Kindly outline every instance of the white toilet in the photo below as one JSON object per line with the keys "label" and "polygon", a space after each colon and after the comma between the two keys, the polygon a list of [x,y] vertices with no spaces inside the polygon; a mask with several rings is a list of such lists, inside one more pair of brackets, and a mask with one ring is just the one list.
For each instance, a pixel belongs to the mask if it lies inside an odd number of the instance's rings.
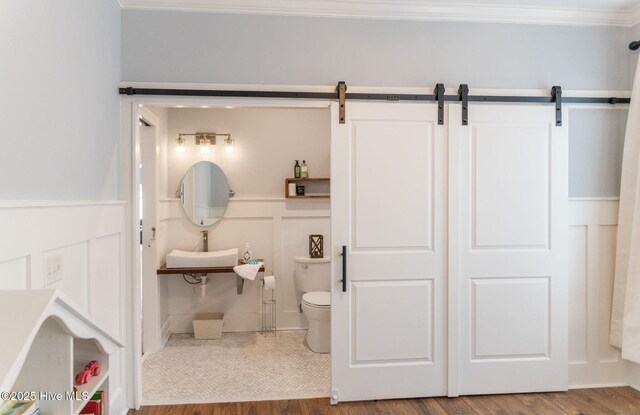
{"label": "white toilet", "polygon": [[318,259],[306,257],[294,257],[295,267],[295,279],[297,290],[304,292],[302,297],[301,308],[309,323],[309,327],[306,338],[307,345],[313,351],[317,353],[330,353],[330,258],[328,257]]}

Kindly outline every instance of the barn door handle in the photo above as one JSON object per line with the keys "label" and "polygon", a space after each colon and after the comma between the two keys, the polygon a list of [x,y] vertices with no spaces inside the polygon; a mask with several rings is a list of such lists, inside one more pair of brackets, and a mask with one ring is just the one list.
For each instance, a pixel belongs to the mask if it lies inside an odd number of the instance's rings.
{"label": "barn door handle", "polygon": [[342,254],[341,252],[342,260],[342,278],[340,281],[342,284],[342,292],[346,292],[347,290],[347,248],[346,246],[342,246]]}

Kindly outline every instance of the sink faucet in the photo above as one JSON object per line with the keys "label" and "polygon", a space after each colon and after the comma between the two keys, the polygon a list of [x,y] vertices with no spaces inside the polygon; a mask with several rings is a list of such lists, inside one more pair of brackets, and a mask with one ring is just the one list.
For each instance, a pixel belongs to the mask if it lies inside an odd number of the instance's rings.
{"label": "sink faucet", "polygon": [[208,231],[206,230],[201,231],[201,232],[203,235],[203,252],[208,252]]}

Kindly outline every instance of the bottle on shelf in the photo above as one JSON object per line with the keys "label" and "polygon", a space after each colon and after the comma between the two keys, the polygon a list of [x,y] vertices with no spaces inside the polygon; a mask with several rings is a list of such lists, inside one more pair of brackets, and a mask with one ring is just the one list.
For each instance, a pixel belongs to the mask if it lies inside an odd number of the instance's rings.
{"label": "bottle on shelf", "polygon": [[304,159],[303,162],[301,166],[301,178],[307,178],[309,177],[308,172],[308,168]]}
{"label": "bottle on shelf", "polygon": [[244,260],[248,262],[251,258],[252,254],[251,249],[249,243],[246,243],[243,255]]}
{"label": "bottle on shelf", "polygon": [[299,160],[295,160],[294,173],[294,178],[301,178],[301,167],[298,161]]}

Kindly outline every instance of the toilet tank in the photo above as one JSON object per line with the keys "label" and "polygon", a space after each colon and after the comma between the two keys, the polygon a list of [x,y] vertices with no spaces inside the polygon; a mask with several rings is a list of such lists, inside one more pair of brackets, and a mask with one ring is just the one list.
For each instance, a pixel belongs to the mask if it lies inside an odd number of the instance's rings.
{"label": "toilet tank", "polygon": [[319,258],[299,257],[293,257],[294,261],[294,272],[296,287],[297,290],[302,292],[323,291],[330,291],[331,286],[330,282],[331,274],[331,270],[330,257]]}

